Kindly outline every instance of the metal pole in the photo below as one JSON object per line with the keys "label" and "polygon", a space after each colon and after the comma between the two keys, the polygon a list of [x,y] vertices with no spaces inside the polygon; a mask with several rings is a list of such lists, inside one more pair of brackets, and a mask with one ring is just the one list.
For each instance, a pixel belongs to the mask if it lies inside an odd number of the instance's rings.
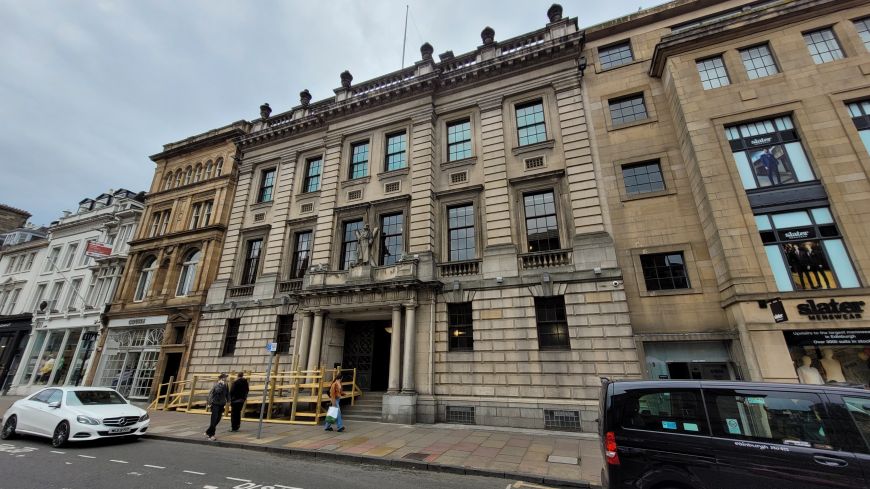
{"label": "metal pole", "polygon": [[257,435],[257,439],[261,438],[266,400],[267,393],[267,389],[269,385],[272,363],[274,355],[274,352],[270,352],[265,381],[264,382],[263,394],[261,402],[261,407],[259,417],[258,430]]}
{"label": "metal pole", "polygon": [[403,39],[402,56],[402,60],[401,67],[403,70],[404,66],[405,56],[405,52],[407,33],[407,26],[409,6],[407,4],[406,7],[406,12],[404,30]]}

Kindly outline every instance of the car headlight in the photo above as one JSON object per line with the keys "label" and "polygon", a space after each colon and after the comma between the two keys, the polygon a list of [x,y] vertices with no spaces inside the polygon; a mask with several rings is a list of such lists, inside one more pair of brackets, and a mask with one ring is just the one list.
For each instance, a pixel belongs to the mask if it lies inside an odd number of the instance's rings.
{"label": "car headlight", "polygon": [[149,417],[148,413],[144,413],[139,419],[139,422],[143,422],[148,420],[149,418]]}
{"label": "car headlight", "polygon": [[99,425],[100,421],[96,419],[86,416],[82,415],[78,415],[80,416],[77,416],[77,422],[88,425]]}

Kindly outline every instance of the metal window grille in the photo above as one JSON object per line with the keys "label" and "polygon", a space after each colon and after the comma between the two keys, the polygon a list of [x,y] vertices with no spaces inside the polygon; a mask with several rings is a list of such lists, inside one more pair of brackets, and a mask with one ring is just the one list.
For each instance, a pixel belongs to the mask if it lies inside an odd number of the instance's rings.
{"label": "metal window grille", "polygon": [[648,117],[643,94],[638,94],[627,97],[618,99],[610,100],[609,105],[612,123],[614,126],[645,119]]}
{"label": "metal window grille", "polygon": [[623,175],[626,193],[630,195],[661,191],[665,189],[661,169],[659,162],[648,162],[623,166]]}
{"label": "metal window grille", "polygon": [[347,200],[358,200],[362,198],[362,190],[352,190],[347,193]]}
{"label": "metal window grille", "polygon": [[727,74],[722,57],[718,56],[701,60],[696,62],[697,68],[701,78],[703,88],[707,90],[729,85],[730,81]]}
{"label": "metal window grille", "polygon": [[831,28],[827,28],[811,32],[805,33],[803,36],[813,60],[816,64],[820,64],[844,58],[841,48]]}
{"label": "metal window grille", "polygon": [[581,431],[581,424],[579,411],[556,410],[544,409],[544,421],[545,429],[564,431]]}
{"label": "metal window grille", "polygon": [[764,44],[744,49],[740,51],[741,57],[747,72],[749,79],[755,79],[773,75],[778,73],[778,69],[772,55],[768,45]]}
{"label": "metal window grille", "polygon": [[258,213],[254,215],[254,221],[257,222],[261,222],[265,220],[265,213]]}
{"label": "metal window grille", "polygon": [[401,187],[401,182],[397,181],[393,182],[385,183],[384,188],[384,192],[387,193],[392,193],[400,191]]}
{"label": "metal window grille", "polygon": [[675,253],[665,253],[644,255],[640,257],[647,291],[686,289],[690,288],[684,257],[682,252]]}
{"label": "metal window grille", "polygon": [[457,172],[450,174],[450,184],[457,184],[466,182],[468,180],[468,176],[467,172],[463,171],[464,172]]}
{"label": "metal window grille", "polygon": [[302,204],[300,207],[300,212],[303,213],[308,213],[313,211],[313,203],[305,203],[307,204]]}
{"label": "metal window grille", "polygon": [[473,425],[475,424],[475,408],[471,406],[446,406],[446,414],[447,422],[451,423]]}
{"label": "metal window grille", "polygon": [[599,48],[599,57],[602,69],[608,69],[617,67],[629,63],[633,61],[633,56],[630,45],[630,42],[626,41],[621,43],[605,47]]}
{"label": "metal window grille", "polygon": [[525,167],[527,170],[537,168],[543,167],[545,162],[544,157],[542,156],[538,156],[536,157],[528,158],[524,160]]}

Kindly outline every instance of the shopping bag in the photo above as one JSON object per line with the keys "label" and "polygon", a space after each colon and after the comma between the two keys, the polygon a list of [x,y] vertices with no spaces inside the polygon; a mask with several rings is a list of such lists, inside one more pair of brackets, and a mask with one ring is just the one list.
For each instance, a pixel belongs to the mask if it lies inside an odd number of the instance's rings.
{"label": "shopping bag", "polygon": [[327,424],[328,423],[335,423],[340,413],[339,408],[336,406],[330,406],[327,412],[326,419]]}

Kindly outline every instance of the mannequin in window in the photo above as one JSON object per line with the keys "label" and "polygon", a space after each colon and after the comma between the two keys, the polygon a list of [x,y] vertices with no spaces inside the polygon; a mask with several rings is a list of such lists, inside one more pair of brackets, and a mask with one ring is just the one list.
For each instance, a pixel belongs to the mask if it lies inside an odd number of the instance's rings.
{"label": "mannequin in window", "polygon": [[817,283],[821,288],[821,280],[824,280],[825,284],[825,288],[830,289],[831,287],[828,277],[825,271],[827,267],[827,262],[822,251],[816,243],[811,243],[807,242],[804,246],[807,248],[814,275],[815,274]]}
{"label": "mannequin in window", "polygon": [[[807,280],[808,284],[812,289],[816,289],[820,287],[820,280],[814,266],[814,261],[815,257],[811,256],[811,245],[808,243],[797,246],[797,253],[801,272],[807,274]],[[815,274],[815,284],[811,278]]]}
{"label": "mannequin in window", "polygon": [[811,366],[812,358],[806,355],[801,358],[802,365],[796,369],[798,376],[799,382],[803,384],[825,384],[824,380],[819,372],[816,368]]}
{"label": "mannequin in window", "polygon": [[759,159],[766,171],[767,176],[770,181],[771,185],[778,185],[782,183],[782,180],[779,173],[778,161],[771,153],[769,148],[765,148]]}
{"label": "mannequin in window", "polygon": [[800,261],[798,257],[797,246],[788,243],[783,245],[786,258],[792,273],[798,275],[800,283],[801,289],[807,289],[807,283],[811,284],[807,270],[801,267]]}
{"label": "mannequin in window", "polygon": [[823,357],[820,362],[825,372],[827,381],[830,382],[846,382],[840,362],[833,357],[834,353],[832,349],[828,348],[823,348],[822,353]]}

